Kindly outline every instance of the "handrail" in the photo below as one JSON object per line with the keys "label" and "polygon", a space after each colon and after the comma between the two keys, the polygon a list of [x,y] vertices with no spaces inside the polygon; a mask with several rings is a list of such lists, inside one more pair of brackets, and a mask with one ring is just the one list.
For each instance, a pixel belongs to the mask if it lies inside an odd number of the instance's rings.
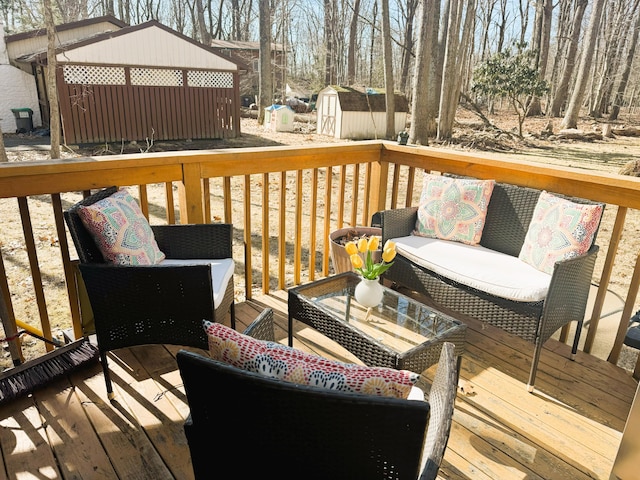
{"label": "handrail", "polygon": [[[598,239],[601,250],[594,280],[599,286],[584,349],[589,353],[596,335],[604,297],[614,268],[627,268],[631,277],[631,266],[614,264],[628,211],[640,210],[640,178],[520,161],[509,161],[450,150],[427,147],[405,146],[383,140],[336,144],[170,152],[0,164],[0,199],[17,199],[23,213],[23,227],[29,229],[27,199],[49,194],[60,242],[63,270],[56,273],[65,283],[70,305],[68,314],[77,331],[80,320],[70,245],[62,239],[60,221],[62,210],[72,204],[71,195],[113,185],[136,187],[143,211],[156,221],[190,223],[225,221],[234,224],[238,268],[243,270],[245,297],[251,298],[254,287],[267,294],[271,289],[285,289],[330,274],[328,235],[333,230],[347,225],[368,224],[372,214],[381,209],[407,206],[418,203],[421,184],[418,173],[422,171],[446,172],[496,180],[605,202],[609,211],[618,213],[613,232],[600,232]],[[45,287],[36,272],[33,280],[42,322],[32,317],[48,336]],[[624,318],[635,307],[638,281],[630,283],[619,331],[626,327]],[[164,183],[165,206],[149,205],[148,187]],[[25,244],[32,262],[37,264],[37,246],[27,238]],[[609,361],[616,362],[621,342],[619,337]],[[242,218],[234,218],[234,205],[240,208]],[[10,292],[2,291],[3,298],[11,298]],[[640,275],[637,266],[633,272],[634,279]]]}

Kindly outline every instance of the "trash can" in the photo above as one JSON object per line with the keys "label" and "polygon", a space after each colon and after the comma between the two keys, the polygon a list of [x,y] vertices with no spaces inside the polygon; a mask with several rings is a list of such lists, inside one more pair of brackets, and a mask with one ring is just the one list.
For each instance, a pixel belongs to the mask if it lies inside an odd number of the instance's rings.
{"label": "trash can", "polygon": [[16,126],[17,128],[16,133],[25,133],[33,131],[33,126],[32,117],[33,113],[32,109],[28,108],[19,108],[15,109],[10,109],[13,113],[16,120]]}

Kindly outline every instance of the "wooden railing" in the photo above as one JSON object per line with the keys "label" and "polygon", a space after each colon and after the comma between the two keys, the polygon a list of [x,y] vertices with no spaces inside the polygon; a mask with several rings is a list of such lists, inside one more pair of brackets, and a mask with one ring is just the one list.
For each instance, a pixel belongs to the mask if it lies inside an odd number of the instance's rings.
{"label": "wooden railing", "polygon": [[[613,228],[600,230],[597,243],[602,247],[593,281],[600,287],[592,310],[584,350],[589,353],[595,341],[605,297],[614,268],[626,271],[630,280],[619,293],[625,300],[618,335],[609,359],[617,362],[628,320],[634,311],[640,278],[639,259],[635,265],[618,265],[615,260],[625,233],[631,232],[629,248],[639,251],[632,222],[626,222],[628,214],[635,217],[640,209],[640,179],[539,164],[483,158],[471,154],[425,147],[403,146],[391,142],[371,141],[345,144],[317,145],[306,147],[274,147],[172,152],[25,163],[0,164],[0,202],[17,202],[16,218],[2,219],[3,228],[0,234],[0,289],[2,293],[0,316],[12,320],[17,317],[34,325],[50,338],[53,329],[72,324],[76,336],[83,334],[74,265],[75,251],[66,233],[62,211],[90,191],[111,185],[129,186],[152,223],[199,223],[215,221],[233,222],[237,299],[250,298],[255,293],[287,288],[330,274],[328,233],[343,226],[368,224],[373,213],[379,210],[418,204],[422,171],[448,172],[507,182],[605,202]],[[29,207],[37,203],[37,208],[50,208],[51,227],[36,225],[36,230],[55,230],[58,242],[43,242],[35,232]],[[18,281],[32,283],[34,301],[16,308],[21,299],[13,297]],[[60,249],[60,265],[42,265],[38,253],[54,244]],[[46,300],[61,295],[68,297],[68,308],[51,312]],[[24,248],[27,258],[20,261],[14,253]],[[21,236],[15,233],[22,225]]]}

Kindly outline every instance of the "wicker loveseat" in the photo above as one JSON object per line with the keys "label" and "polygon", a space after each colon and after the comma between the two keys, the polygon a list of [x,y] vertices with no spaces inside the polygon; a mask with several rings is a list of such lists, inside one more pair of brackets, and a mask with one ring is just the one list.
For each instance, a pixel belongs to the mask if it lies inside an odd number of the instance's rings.
{"label": "wicker loveseat", "polygon": [[[393,267],[384,274],[383,278],[398,286],[426,295],[436,308],[440,306],[455,316],[456,312],[500,328],[534,344],[534,349],[527,391],[533,391],[538,362],[543,344],[559,329],[573,321],[577,322],[571,358],[576,354],[598,249],[594,235],[589,250],[582,255],[555,263],[547,284],[548,288],[541,299],[521,301],[501,297],[476,284],[469,286],[464,277],[452,276],[455,280],[426,266],[430,263],[417,255],[417,250],[408,253],[400,247]],[[518,258],[527,234],[541,191],[510,184],[496,182],[487,207],[485,221],[479,245],[490,252],[483,265],[476,266],[476,271],[483,269],[501,281],[514,284],[527,280],[528,275],[515,272],[522,262]],[[416,225],[418,206],[382,211],[374,215],[373,223],[381,226],[383,243],[390,239],[411,242],[417,238],[413,234]],[[447,243],[446,248],[463,249],[467,264],[473,264],[475,247],[445,240],[435,240]],[[605,206],[588,200],[571,198],[574,203]],[[499,272],[502,258],[511,266]],[[447,251],[452,256],[458,255],[458,251]],[[420,250],[421,254],[429,250],[428,246]]]}

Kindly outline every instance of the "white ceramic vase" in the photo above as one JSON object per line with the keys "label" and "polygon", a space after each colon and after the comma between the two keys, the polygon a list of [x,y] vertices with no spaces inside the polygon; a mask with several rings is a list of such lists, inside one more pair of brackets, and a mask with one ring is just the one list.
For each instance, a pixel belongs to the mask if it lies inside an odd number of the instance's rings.
{"label": "white ceramic vase", "polygon": [[363,306],[368,308],[378,306],[382,300],[384,291],[383,288],[378,279],[373,280],[362,278],[356,287],[354,292],[354,296],[357,302]]}

